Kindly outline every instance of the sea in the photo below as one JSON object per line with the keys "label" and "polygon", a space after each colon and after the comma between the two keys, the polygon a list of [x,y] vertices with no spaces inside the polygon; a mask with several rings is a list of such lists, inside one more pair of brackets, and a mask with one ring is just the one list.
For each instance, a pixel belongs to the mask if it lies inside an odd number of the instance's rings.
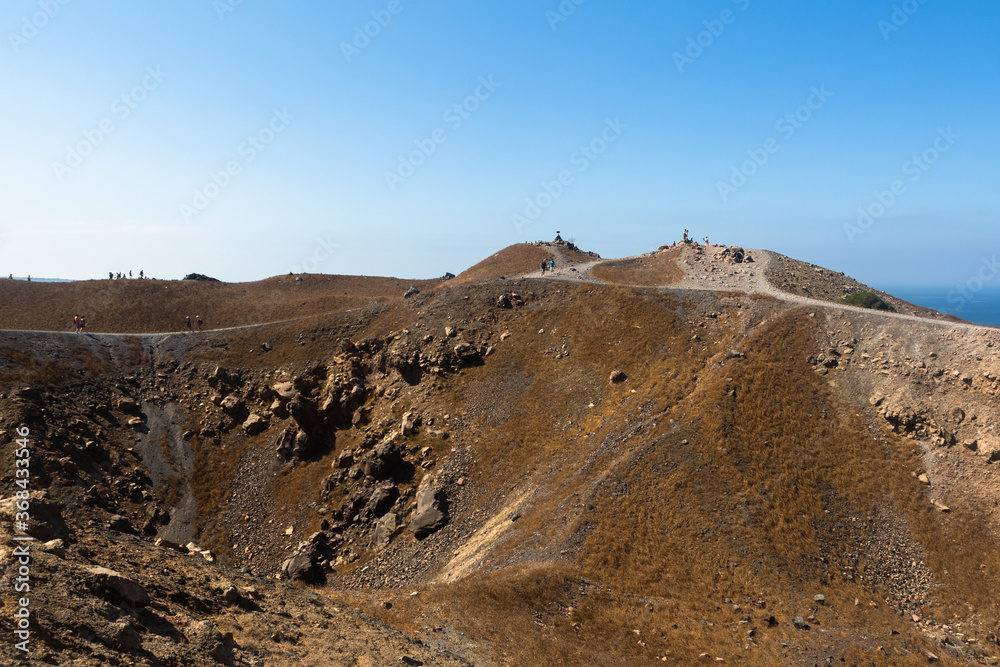
{"label": "sea", "polygon": [[983,288],[975,292],[967,287],[962,292],[954,286],[932,287],[899,286],[882,288],[885,292],[914,304],[940,311],[977,324],[1000,327],[1000,288]]}

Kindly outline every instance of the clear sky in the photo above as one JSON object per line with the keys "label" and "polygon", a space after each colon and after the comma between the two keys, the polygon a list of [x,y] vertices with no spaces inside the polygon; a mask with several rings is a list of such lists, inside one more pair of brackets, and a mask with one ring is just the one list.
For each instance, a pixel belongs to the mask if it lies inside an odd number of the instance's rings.
{"label": "clear sky", "polygon": [[607,257],[637,254],[680,238],[684,227],[715,242],[767,248],[840,270],[877,286],[963,283],[1000,249],[1000,113],[999,3],[985,0],[844,0],[834,3],[745,0],[610,2],[603,0],[278,2],[274,0],[5,0],[0,8],[0,273],[81,279],[130,270],[169,279],[197,272],[236,282],[295,271],[430,277],[462,270],[508,244],[564,236]]}

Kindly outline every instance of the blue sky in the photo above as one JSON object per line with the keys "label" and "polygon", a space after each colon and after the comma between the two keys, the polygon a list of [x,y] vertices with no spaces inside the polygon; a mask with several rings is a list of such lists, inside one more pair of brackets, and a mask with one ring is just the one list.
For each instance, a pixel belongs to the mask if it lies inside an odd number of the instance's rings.
{"label": "blue sky", "polygon": [[391,0],[344,3],[216,0],[151,1],[7,0],[0,9],[0,157],[0,273],[81,279],[130,270],[168,279],[197,271],[235,282],[293,271],[431,277],[458,272],[508,244],[552,238],[556,230],[608,258],[644,252],[679,238],[684,228],[718,242],[771,249],[840,270],[877,286],[961,283],[1000,248],[1000,140],[999,47],[989,30],[1000,18],[996,2],[947,3],[936,0],[765,3],[757,0],[664,3],[543,0],[519,3]]}

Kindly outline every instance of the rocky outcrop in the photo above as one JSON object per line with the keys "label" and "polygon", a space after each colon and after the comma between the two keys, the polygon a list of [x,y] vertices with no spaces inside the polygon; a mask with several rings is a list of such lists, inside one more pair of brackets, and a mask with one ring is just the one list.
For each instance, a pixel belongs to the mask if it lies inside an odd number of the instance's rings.
{"label": "rocky outcrop", "polygon": [[386,440],[378,445],[366,456],[361,465],[361,469],[368,478],[383,479],[387,477],[395,466],[401,462],[401,448],[394,440]]}
{"label": "rocky outcrop", "polygon": [[421,539],[443,527],[448,521],[446,497],[442,488],[433,475],[427,475],[421,482],[416,493],[416,508],[409,523],[408,528],[416,538]]}
{"label": "rocky outcrop", "polygon": [[87,583],[93,588],[98,595],[107,599],[114,604],[125,604],[142,607],[150,604],[150,597],[144,588],[137,582],[124,576],[113,570],[102,567],[92,567],[86,570]]}

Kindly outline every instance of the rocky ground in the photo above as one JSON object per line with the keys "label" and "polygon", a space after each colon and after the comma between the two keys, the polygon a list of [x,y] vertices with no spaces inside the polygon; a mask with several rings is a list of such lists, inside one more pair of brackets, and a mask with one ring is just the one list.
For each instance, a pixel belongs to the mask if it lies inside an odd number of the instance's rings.
{"label": "rocky ground", "polygon": [[[858,664],[995,663],[999,617],[995,599],[1000,445],[993,429],[1000,372],[996,331],[944,321],[933,313],[884,314],[813,299],[847,289],[843,277],[811,267],[798,294],[786,294],[768,281],[796,279],[805,267],[762,250],[678,243],[640,257],[606,261],[559,240],[504,250],[458,278],[349,313],[194,335],[117,336],[0,332],[0,435],[8,442],[20,425],[31,428],[35,599],[31,624],[37,664],[688,664],[700,660],[738,664]],[[4,561],[11,559],[16,464],[11,450],[3,453]],[[530,265],[542,254],[556,258],[556,270],[543,276]],[[17,600],[7,594],[0,624],[8,634]],[[11,591],[13,569],[1,584]]]}

